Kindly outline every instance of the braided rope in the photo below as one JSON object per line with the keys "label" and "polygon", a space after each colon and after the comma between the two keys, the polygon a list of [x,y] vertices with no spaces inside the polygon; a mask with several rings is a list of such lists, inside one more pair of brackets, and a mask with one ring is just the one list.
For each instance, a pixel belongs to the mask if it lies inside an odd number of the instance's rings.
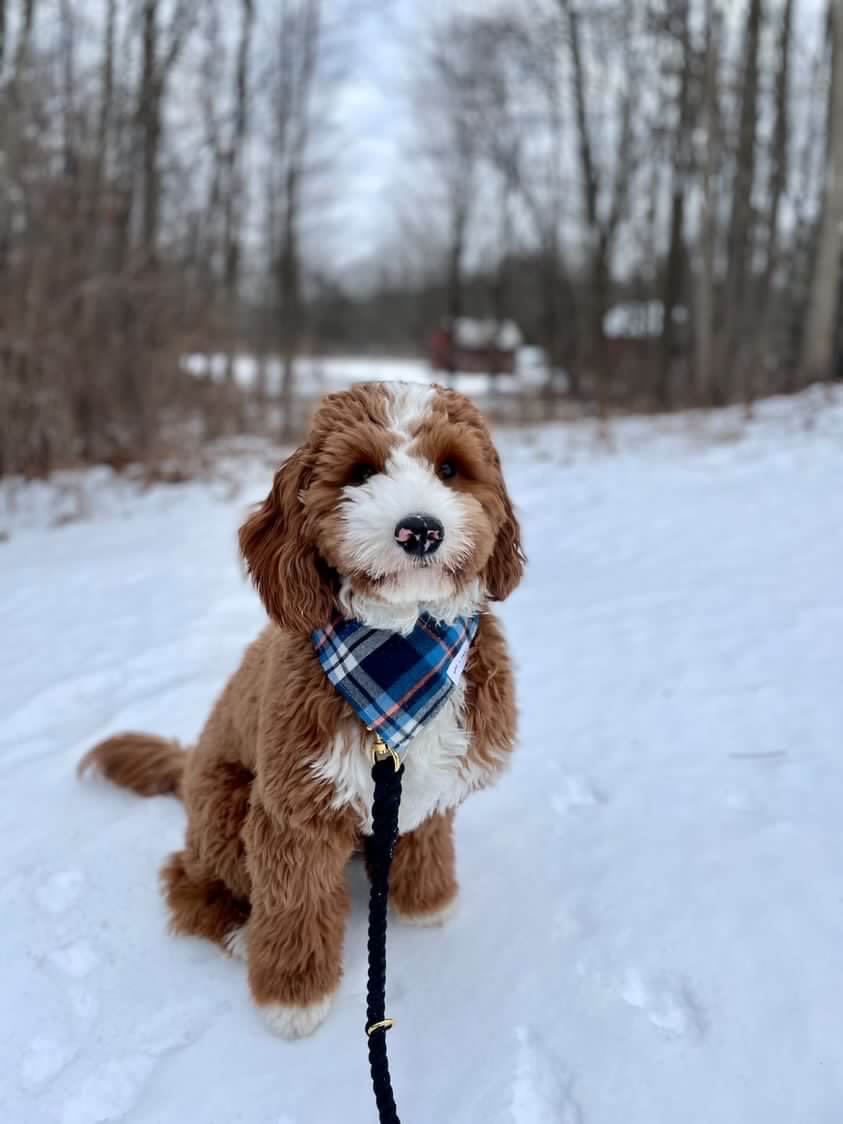
{"label": "braided rope", "polygon": [[392,1024],[385,1013],[387,912],[390,868],[398,835],[398,818],[404,767],[396,769],[391,758],[378,759],[373,767],[374,793],[372,809],[372,835],[366,839],[366,854],[371,884],[368,926],[367,1034],[370,1071],[380,1124],[400,1124],[391,1083],[387,1054],[386,1033]]}

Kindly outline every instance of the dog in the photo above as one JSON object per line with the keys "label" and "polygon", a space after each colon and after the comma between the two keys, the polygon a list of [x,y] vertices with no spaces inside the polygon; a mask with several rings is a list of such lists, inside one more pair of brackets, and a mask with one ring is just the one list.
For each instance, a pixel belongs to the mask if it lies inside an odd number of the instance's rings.
{"label": "dog", "polygon": [[361,384],[322,399],[304,444],[279,467],[268,496],[242,525],[239,540],[245,563],[270,619],[219,696],[194,748],[139,732],[116,735],[95,746],[79,764],[143,796],[174,792],[184,803],[188,819],[184,848],[167,859],[160,874],[173,933],[206,938],[247,961],[251,995],[273,1031],[289,1039],[309,1035],[323,1022],[341,980],[344,927],[350,906],[344,870],[371,827],[371,734],[327,679],[315,652],[312,634],[339,617],[406,636],[423,614],[443,624],[476,616],[478,623],[461,682],[415,737],[407,754],[397,842],[391,875],[390,906],[399,919],[422,926],[442,923],[455,905],[457,890],[453,829],[455,809],[473,791],[492,784],[509,760],[517,733],[513,675],[503,634],[488,602],[504,600],[520,582],[525,564],[519,525],[502,476],[500,460],[480,411],[458,392],[434,385]]}

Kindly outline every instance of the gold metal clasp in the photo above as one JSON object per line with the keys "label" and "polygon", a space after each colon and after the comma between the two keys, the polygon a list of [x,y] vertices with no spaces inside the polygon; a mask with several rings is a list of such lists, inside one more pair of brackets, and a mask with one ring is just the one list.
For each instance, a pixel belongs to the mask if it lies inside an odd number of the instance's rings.
{"label": "gold metal clasp", "polygon": [[392,758],[395,771],[398,772],[401,764],[399,754],[385,743],[378,733],[369,728],[369,732],[373,734],[373,741],[371,747],[371,753],[373,764],[388,757]]}
{"label": "gold metal clasp", "polygon": [[394,1020],[390,1018],[384,1018],[386,1019],[374,1023],[367,1027],[367,1036],[371,1037],[372,1034],[379,1030],[388,1030],[394,1026]]}

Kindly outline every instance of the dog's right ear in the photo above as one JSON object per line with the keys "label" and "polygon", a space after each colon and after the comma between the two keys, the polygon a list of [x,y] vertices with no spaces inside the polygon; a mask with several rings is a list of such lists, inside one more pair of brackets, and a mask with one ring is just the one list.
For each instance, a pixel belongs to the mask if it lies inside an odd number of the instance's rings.
{"label": "dog's right ear", "polygon": [[284,629],[308,633],[329,623],[334,607],[334,599],[329,574],[307,532],[301,493],[308,483],[310,474],[308,449],[304,446],[287,459],[275,475],[270,493],[243,525],[239,534],[240,548],[255,586],[270,617]]}

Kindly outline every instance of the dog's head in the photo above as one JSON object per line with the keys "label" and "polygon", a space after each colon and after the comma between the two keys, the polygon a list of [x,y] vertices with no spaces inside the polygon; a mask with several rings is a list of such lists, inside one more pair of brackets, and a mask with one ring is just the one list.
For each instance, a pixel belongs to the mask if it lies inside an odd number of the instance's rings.
{"label": "dog's head", "polygon": [[443,388],[412,384],[367,384],[325,397],[316,414],[307,441],[277,471],[270,495],[241,528],[240,543],[249,571],[271,617],[284,628],[309,632],[328,623],[337,608],[375,627],[410,630],[422,608],[445,621],[476,610],[485,599],[504,600],[519,582],[524,564],[519,528],[502,476],[499,458],[481,413],[462,395]]}

